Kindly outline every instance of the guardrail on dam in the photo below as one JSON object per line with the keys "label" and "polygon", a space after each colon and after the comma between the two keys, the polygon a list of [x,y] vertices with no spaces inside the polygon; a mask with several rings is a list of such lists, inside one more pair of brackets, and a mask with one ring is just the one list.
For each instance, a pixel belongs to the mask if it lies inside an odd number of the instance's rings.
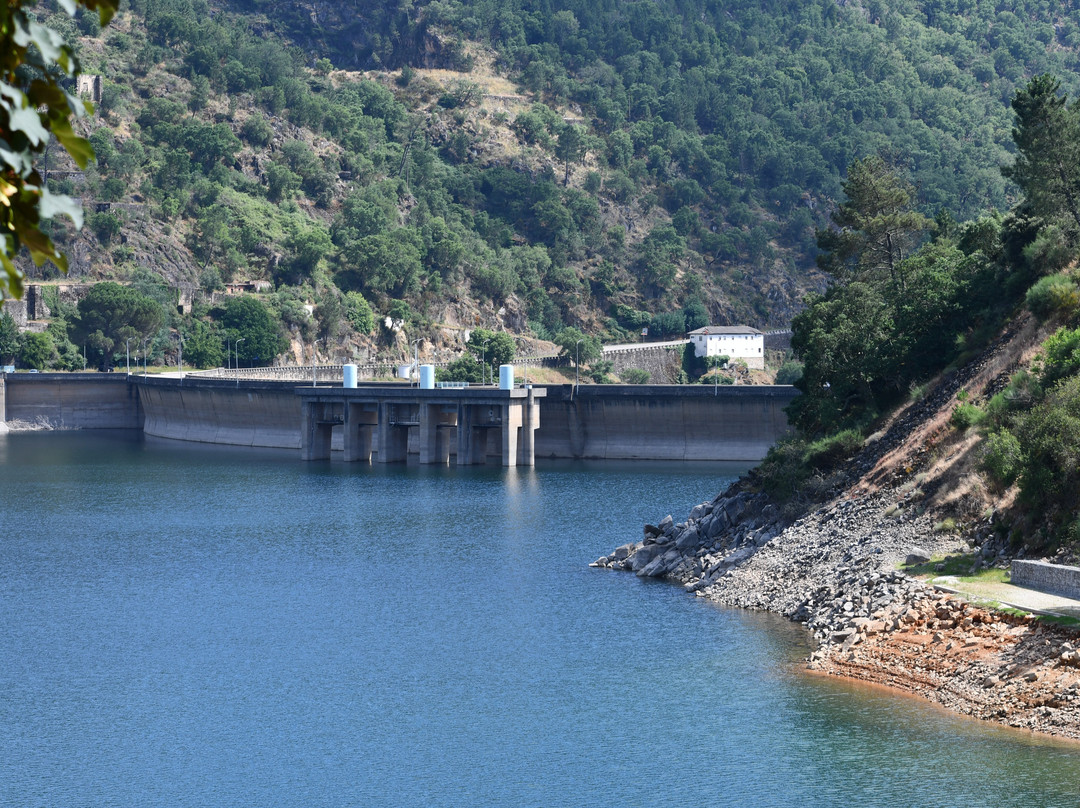
{"label": "guardrail on dam", "polygon": [[[545,387],[546,396],[539,400],[540,414],[534,449],[536,458],[564,458],[757,461],[789,429],[784,407],[799,393],[789,386],[728,386],[717,389],[702,385],[564,385]],[[18,374],[0,377],[0,418],[78,429],[110,428],[141,429],[148,435],[179,440],[259,447],[302,449],[303,408],[299,390],[312,388],[294,382],[162,377],[96,373]],[[414,427],[408,438],[408,452],[419,454],[419,429]],[[332,429],[332,448],[343,449],[342,428]],[[458,443],[450,440],[451,454]]]}

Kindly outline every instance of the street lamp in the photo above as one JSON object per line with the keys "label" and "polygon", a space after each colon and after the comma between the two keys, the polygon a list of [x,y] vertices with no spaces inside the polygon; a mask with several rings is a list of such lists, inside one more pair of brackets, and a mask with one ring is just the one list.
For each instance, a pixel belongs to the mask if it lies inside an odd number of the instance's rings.
{"label": "street lamp", "polygon": [[486,340],[483,344],[482,357],[482,385],[486,384],[486,349],[488,345],[490,340]]}
{"label": "street lamp", "polygon": [[147,343],[148,339],[144,339],[142,344],[144,360],[144,372],[143,376],[146,377],[147,373]]}
{"label": "street lamp", "polygon": [[238,388],[239,382],[239,346],[240,342],[244,341],[244,338],[239,338],[234,342],[234,346],[236,358],[236,385]]}
{"label": "street lamp", "polygon": [[227,370],[231,368],[232,363],[231,352],[231,336],[227,335]]}
{"label": "street lamp", "polygon": [[131,375],[130,366],[130,338],[126,338],[126,362],[127,368],[126,372],[129,377]]}
{"label": "street lamp", "polygon": [[575,362],[575,388],[578,386],[580,377],[580,345],[583,341],[582,339],[578,339],[575,344],[576,357]]}

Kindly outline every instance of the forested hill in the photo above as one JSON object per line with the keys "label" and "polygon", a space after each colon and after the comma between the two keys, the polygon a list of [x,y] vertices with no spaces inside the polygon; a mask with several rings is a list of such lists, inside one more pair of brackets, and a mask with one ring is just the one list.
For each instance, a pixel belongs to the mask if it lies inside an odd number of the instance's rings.
{"label": "forested hill", "polygon": [[406,323],[408,335],[451,347],[444,327],[486,325],[551,338],[570,325],[610,341],[626,339],[646,325],[659,337],[712,321],[786,326],[806,291],[824,285],[814,264],[816,229],[827,224],[852,160],[881,153],[911,179],[921,212],[964,220],[1015,201],[999,166],[1010,162],[1011,96],[1032,75],[1052,71],[1068,91],[1078,86],[1080,30],[1074,5],[1038,0],[999,6],[982,0],[910,2],[707,2],[703,0],[510,2],[445,0],[389,4],[224,0],[135,0],[102,32],[86,17],[74,25],[45,0],[40,15],[79,41],[84,71],[104,76],[104,95],[91,128],[100,164],[84,178],[55,175],[59,191],[79,192],[92,207],[89,231],[68,246],[82,275],[146,280],[146,271],[209,292],[228,279],[267,279],[275,285],[269,302],[300,345],[321,336],[344,355],[362,345],[396,351],[403,340],[379,342],[366,306]]}

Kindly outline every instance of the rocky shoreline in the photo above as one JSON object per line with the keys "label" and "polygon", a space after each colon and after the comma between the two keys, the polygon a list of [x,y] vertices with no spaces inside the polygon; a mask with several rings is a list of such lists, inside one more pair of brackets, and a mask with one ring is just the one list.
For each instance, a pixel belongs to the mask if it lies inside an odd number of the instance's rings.
{"label": "rocky shoreline", "polygon": [[807,665],[817,671],[885,685],[918,695],[966,715],[1062,737],[1080,739],[1080,644],[1076,631],[1034,619],[980,608],[914,580],[897,569],[903,562],[973,549],[959,538],[935,531],[929,517],[895,510],[896,492],[837,501],[787,525],[769,499],[738,484],[712,501],[695,506],[684,523],[666,517],[658,526],[646,525],[642,541],[621,546],[592,565],[680,582],[690,592],[724,605],[775,612],[806,625],[818,644]]}

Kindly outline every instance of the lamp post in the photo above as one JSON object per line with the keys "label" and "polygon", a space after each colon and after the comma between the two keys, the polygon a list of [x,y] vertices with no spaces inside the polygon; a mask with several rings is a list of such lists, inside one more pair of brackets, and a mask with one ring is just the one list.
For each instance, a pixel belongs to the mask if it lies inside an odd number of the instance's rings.
{"label": "lamp post", "polygon": [[128,376],[132,375],[131,374],[130,363],[130,338],[126,338],[126,364],[127,366],[126,371]]}
{"label": "lamp post", "polygon": [[232,363],[231,352],[231,337],[227,334],[227,370],[231,368]]}
{"label": "lamp post", "polygon": [[236,385],[238,388],[239,382],[239,346],[240,342],[244,341],[244,338],[239,338],[234,342],[234,346],[236,358],[236,368],[235,366],[236,374]]}
{"label": "lamp post", "polygon": [[579,385],[580,373],[580,345],[583,341],[582,339],[578,339],[575,344],[576,357],[575,360],[575,388]]}
{"label": "lamp post", "polygon": [[146,377],[147,373],[147,339],[144,339],[142,344],[144,361],[144,372],[143,376]]}
{"label": "lamp post", "polygon": [[413,366],[416,379],[417,388],[420,386],[418,357],[418,345],[422,342],[422,338],[413,340],[412,344],[414,349],[414,364]]}
{"label": "lamp post", "polygon": [[482,385],[486,384],[486,349],[489,343],[489,339],[483,343],[482,360]]}
{"label": "lamp post", "polygon": [[182,353],[183,339],[181,334],[177,331],[178,345],[178,373],[182,382],[183,377],[182,358]]}

